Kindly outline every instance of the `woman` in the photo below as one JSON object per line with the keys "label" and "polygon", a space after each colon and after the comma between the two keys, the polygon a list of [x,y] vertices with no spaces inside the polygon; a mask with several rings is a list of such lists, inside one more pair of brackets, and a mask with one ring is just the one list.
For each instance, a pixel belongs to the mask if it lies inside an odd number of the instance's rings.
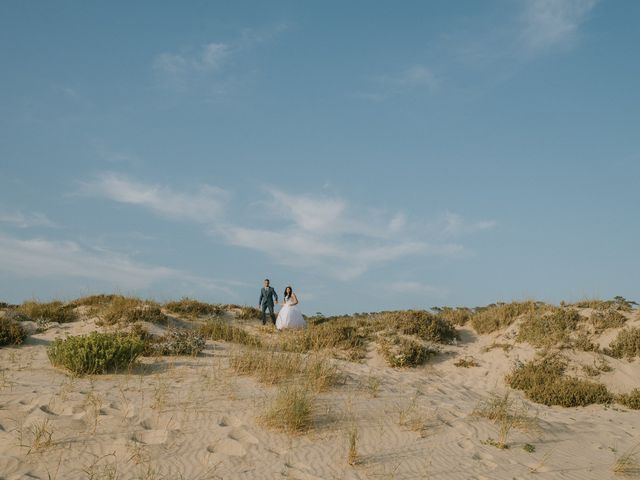
{"label": "woman", "polygon": [[283,305],[278,314],[276,322],[276,328],[279,330],[304,328],[306,327],[306,323],[301,312],[297,306],[299,302],[296,295],[288,285],[285,289],[283,299]]}

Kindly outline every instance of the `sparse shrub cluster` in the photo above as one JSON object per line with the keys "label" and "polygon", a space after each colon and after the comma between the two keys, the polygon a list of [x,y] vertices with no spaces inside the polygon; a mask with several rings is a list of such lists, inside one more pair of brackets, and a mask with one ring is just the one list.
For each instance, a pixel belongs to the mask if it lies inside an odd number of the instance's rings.
{"label": "sparse shrub cluster", "polygon": [[406,335],[413,335],[423,340],[428,341],[445,344],[452,343],[457,337],[456,331],[452,324],[446,319],[424,310],[405,310],[407,311],[386,312],[380,315],[378,320],[383,326],[387,326],[397,332]]}
{"label": "sparse shrub cluster", "polygon": [[617,396],[616,400],[621,404],[631,409],[640,409],[640,389],[635,389],[630,392],[626,394],[621,394]]}
{"label": "sparse shrub cluster", "polygon": [[634,327],[621,330],[615,339],[610,344],[607,353],[616,358],[626,358],[631,359],[637,356],[640,356],[640,328]]}
{"label": "sparse shrub cluster", "polygon": [[590,318],[590,321],[593,325],[596,333],[600,333],[605,330],[611,328],[618,328],[624,326],[627,319],[622,313],[614,309],[607,309],[605,310],[597,310],[593,312]]}
{"label": "sparse shrub cluster", "polygon": [[549,306],[531,301],[522,302],[502,303],[490,305],[476,309],[471,319],[471,324],[477,333],[484,334],[493,332],[511,325],[516,318],[526,313],[532,313],[549,308]]}
{"label": "sparse shrub cluster", "polygon": [[433,355],[438,352],[434,349],[423,344],[423,343],[411,338],[407,338],[394,335],[380,340],[379,347],[380,352],[391,367],[415,367],[423,364]]}
{"label": "sparse shrub cluster", "polygon": [[260,318],[262,314],[261,311],[254,307],[248,306],[240,306],[236,308],[240,309],[236,314],[236,318],[243,320],[252,320]]}
{"label": "sparse shrub cluster", "polygon": [[[616,296],[611,300],[587,299],[567,305],[579,308],[590,308],[596,310],[607,310],[612,309],[616,310],[631,311],[636,302],[628,300],[621,296]],[[565,305],[563,301],[561,305]]]}
{"label": "sparse shrub cluster", "polygon": [[218,316],[224,313],[224,308],[222,305],[205,303],[185,297],[177,301],[167,302],[164,306],[167,310],[173,313],[192,317],[213,316]]}
{"label": "sparse shrub cluster", "polygon": [[513,388],[524,391],[526,396],[533,401],[547,405],[559,405],[565,407],[585,406],[591,404],[610,403],[613,399],[611,394],[604,385],[580,379],[569,377],[564,374],[567,364],[565,359],[557,355],[551,355],[517,366],[506,378],[507,383]]}
{"label": "sparse shrub cluster", "polygon": [[144,355],[169,355],[173,356],[186,355],[196,356],[205,348],[206,342],[205,338],[197,331],[185,329],[170,329],[162,337],[147,339]]}
{"label": "sparse shrub cluster", "polygon": [[434,308],[438,316],[449,322],[454,325],[458,325],[461,326],[466,324],[472,318],[473,312],[471,309],[464,307],[448,307],[438,307]]}
{"label": "sparse shrub cluster", "polygon": [[27,301],[18,307],[18,311],[23,313],[35,321],[39,319],[44,319],[49,322],[54,322],[63,323],[76,321],[78,316],[74,309],[76,307],[72,304],[65,304],[59,301],[54,301],[46,303],[42,303],[34,301]]}
{"label": "sparse shrub cluster", "polygon": [[580,350],[589,352],[590,351],[598,352],[599,346],[591,341],[590,337],[585,331],[581,331],[575,337],[571,339],[571,347]]}
{"label": "sparse shrub cluster", "polygon": [[164,315],[157,304],[150,302],[145,302],[139,299],[126,297],[116,296],[112,301],[99,315],[101,322],[107,325],[112,325],[119,323],[132,324],[138,322],[148,322],[156,324],[165,325],[168,323],[168,317]]}
{"label": "sparse shrub cluster", "polygon": [[367,335],[347,317],[343,317],[315,325],[310,325],[304,330],[291,331],[282,333],[277,344],[278,349],[285,351],[301,353],[311,351],[318,351],[328,349],[334,350],[334,353],[341,352],[350,360],[362,359],[366,353]]}
{"label": "sparse shrub cluster", "polygon": [[123,296],[115,294],[96,294],[82,297],[76,299],[71,302],[69,302],[75,306],[81,306],[102,307],[110,304],[117,299],[127,298]]}
{"label": "sparse shrub cluster", "polygon": [[22,325],[10,318],[0,317],[0,346],[9,345],[19,345],[23,343],[27,335],[25,330]]}
{"label": "sparse shrub cluster", "polygon": [[52,365],[65,368],[77,375],[88,374],[99,374],[127,370],[143,352],[144,344],[140,338],[134,335],[119,333],[103,333],[94,332],[83,336],[70,336],[63,340],[58,338],[48,347],[47,354]]}
{"label": "sparse shrub cluster", "polygon": [[578,323],[581,317],[577,311],[573,309],[558,309],[548,313],[529,313],[526,317],[521,326],[517,338],[518,341],[527,342],[537,347],[546,347],[556,345],[560,343],[569,341],[569,333],[576,329]]}
{"label": "sparse shrub cluster", "polygon": [[257,337],[240,328],[220,319],[210,319],[203,325],[199,329],[200,334],[206,338],[212,340],[223,341],[258,347],[262,344],[261,340]]}

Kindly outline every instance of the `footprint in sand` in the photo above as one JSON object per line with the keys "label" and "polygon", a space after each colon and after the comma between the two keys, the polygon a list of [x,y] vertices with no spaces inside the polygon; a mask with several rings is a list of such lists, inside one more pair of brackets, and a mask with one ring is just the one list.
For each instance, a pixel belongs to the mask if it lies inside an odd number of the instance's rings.
{"label": "footprint in sand", "polygon": [[243,456],[247,454],[247,450],[249,446],[259,444],[258,439],[243,428],[232,428],[226,436],[226,437],[215,443],[207,447],[207,451],[211,453],[217,453],[230,456]]}
{"label": "footprint in sand", "polygon": [[148,445],[157,445],[166,443],[168,439],[169,433],[167,430],[143,430],[145,431],[140,431],[133,434],[132,440],[141,443]]}

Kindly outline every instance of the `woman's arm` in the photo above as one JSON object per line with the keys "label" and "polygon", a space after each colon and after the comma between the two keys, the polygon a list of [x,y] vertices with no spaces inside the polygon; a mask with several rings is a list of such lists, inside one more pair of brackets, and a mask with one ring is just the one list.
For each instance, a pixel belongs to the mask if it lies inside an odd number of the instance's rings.
{"label": "woman's arm", "polygon": [[295,293],[292,293],[290,301],[290,305],[297,305],[299,303],[297,297]]}

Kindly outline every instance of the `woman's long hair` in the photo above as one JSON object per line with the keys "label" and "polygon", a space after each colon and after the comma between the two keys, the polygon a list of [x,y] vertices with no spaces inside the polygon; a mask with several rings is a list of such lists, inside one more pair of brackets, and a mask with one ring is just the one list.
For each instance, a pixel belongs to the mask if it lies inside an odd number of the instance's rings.
{"label": "woman's long hair", "polygon": [[[293,293],[291,286],[287,286],[284,291],[283,297],[286,299],[286,298],[290,298]],[[287,297],[287,291],[289,291],[289,295]]]}

